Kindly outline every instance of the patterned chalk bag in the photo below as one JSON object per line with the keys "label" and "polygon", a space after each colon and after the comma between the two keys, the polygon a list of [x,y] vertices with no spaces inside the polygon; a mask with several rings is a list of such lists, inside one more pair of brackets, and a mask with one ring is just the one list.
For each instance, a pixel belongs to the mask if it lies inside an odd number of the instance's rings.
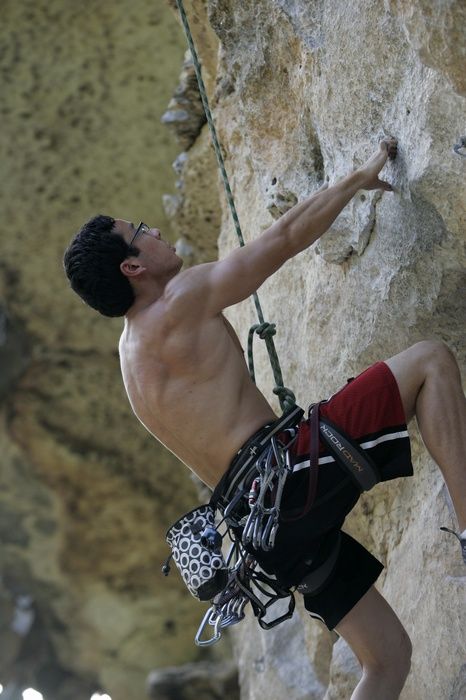
{"label": "patterned chalk bag", "polygon": [[215,509],[210,503],[196,508],[182,516],[167,532],[166,539],[172,550],[171,556],[175,562],[187,587],[193,596],[202,601],[208,601],[224,589],[228,581],[228,569],[221,550],[222,538],[215,525]]}

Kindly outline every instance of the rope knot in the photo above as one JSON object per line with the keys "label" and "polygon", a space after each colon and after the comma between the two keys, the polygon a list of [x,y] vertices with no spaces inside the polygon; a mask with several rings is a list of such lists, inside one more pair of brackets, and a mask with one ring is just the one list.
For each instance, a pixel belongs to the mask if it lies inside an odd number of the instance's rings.
{"label": "rope knot", "polygon": [[291,390],[286,387],[282,386],[277,386],[273,389],[273,393],[279,397],[280,403],[282,407],[285,411],[292,407],[296,405],[296,399],[294,394]]}
{"label": "rope knot", "polygon": [[264,322],[261,324],[259,324],[253,327],[254,330],[260,338],[264,340],[268,337],[273,337],[276,333],[276,324],[272,323]]}

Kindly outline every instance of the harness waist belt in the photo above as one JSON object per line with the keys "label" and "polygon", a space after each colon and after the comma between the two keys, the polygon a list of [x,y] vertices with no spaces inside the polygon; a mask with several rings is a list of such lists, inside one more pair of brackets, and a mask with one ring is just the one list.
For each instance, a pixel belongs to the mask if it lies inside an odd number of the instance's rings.
{"label": "harness waist belt", "polygon": [[321,418],[319,427],[321,438],[335,458],[338,463],[343,466],[359,487],[361,491],[368,491],[381,481],[380,473],[374,462],[358,444],[330,421],[326,418]]}
{"label": "harness waist belt", "polygon": [[283,414],[281,418],[265,426],[253,435],[240,450],[227,471],[223,476],[213,493],[209,503],[215,506],[226,507],[230,498],[255,464],[260,456],[268,446],[271,438],[290,427],[296,427],[304,414],[304,410],[297,406],[293,406],[290,410]]}

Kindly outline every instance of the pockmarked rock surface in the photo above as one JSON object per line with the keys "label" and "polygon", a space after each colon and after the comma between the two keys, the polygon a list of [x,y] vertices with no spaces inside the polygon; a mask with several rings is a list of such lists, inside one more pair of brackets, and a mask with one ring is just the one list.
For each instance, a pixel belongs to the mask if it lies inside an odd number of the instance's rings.
{"label": "pockmarked rock surface", "polygon": [[[364,162],[384,136],[396,135],[400,143],[397,161],[388,163],[381,175],[393,185],[394,193],[360,192],[318,243],[283,266],[259,291],[268,320],[277,323],[276,345],[282,362],[285,384],[295,389],[301,406],[329,395],[370,363],[391,356],[424,337],[446,340],[465,372],[466,300],[466,160],[452,149],[466,135],[464,79],[466,8],[460,0],[434,4],[420,0],[379,3],[270,0],[244,3],[232,0],[186,3],[195,35],[208,19],[219,41],[219,48],[198,41],[198,50],[212,80],[208,89],[245,239],[256,238],[283,213],[327,182],[331,184]],[[440,525],[457,526],[448,492],[413,423],[411,429],[415,477],[378,486],[363,497],[345,524],[345,528],[385,564],[377,585],[406,627],[414,646],[412,669],[402,696],[403,700],[463,697],[464,679],[466,577],[457,543],[439,531]],[[252,618],[239,625],[234,635],[243,698],[348,700],[362,672],[348,645],[302,611],[293,620],[269,632],[261,631]],[[223,212],[218,254],[223,257],[238,244],[219,181],[218,191]],[[248,301],[225,312],[243,339],[255,319],[253,305]],[[278,410],[265,349],[256,351],[256,374],[259,385]]]}
{"label": "pockmarked rock surface", "polygon": [[[1,55],[3,157],[1,199],[5,228],[0,267],[0,430],[3,454],[0,475],[0,644],[0,681],[9,688],[36,687],[50,700],[77,700],[101,688],[115,700],[146,698],[148,672],[153,669],[159,681],[165,667],[229,655],[228,638],[202,656],[191,643],[202,611],[173,573],[167,583],[160,575],[166,526],[196,502],[196,491],[180,465],[147,436],[131,414],[120,381],[116,346],[120,325],[86,310],[67,289],[61,270],[61,253],[75,229],[98,211],[168,226],[188,264],[225,256],[237,244],[188,65],[182,70],[186,48],[169,2],[118,2],[111,4],[15,3],[2,4]],[[369,2],[282,0],[187,0],[186,4],[246,240],[257,237],[292,205],[361,164],[384,134],[399,138],[399,156],[382,174],[394,185],[395,193],[360,193],[315,246],[288,263],[259,290],[267,318],[277,324],[276,342],[286,381],[302,405],[329,395],[371,362],[389,356],[425,337],[447,340],[465,371],[466,160],[452,150],[465,134],[464,32],[466,10],[461,0],[432,4],[426,0]],[[412,424],[415,477],[378,487],[363,497],[344,527],[387,566],[377,585],[405,625],[414,645],[412,670],[401,698],[464,700],[465,575],[455,540],[438,531],[440,525],[456,526],[447,489]],[[242,700],[346,700],[358,679],[359,665],[345,643],[309,617],[300,603],[293,619],[272,631],[262,632],[250,615],[234,632]],[[189,131],[177,147],[169,128],[158,129],[161,117],[184,104]],[[258,344],[255,358],[257,383],[278,410],[265,349]],[[253,305],[246,302],[226,312],[243,340],[255,319]]]}

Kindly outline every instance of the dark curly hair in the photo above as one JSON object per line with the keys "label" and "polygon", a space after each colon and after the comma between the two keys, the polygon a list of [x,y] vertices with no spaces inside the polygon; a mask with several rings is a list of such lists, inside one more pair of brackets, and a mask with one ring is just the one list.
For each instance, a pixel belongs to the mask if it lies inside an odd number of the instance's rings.
{"label": "dark curly hair", "polygon": [[114,232],[115,220],[109,216],[97,215],[84,224],[72,240],[64,255],[64,267],[72,288],[88,305],[107,317],[117,317],[125,315],[134,302],[134,293],[129,281],[121,272],[120,265],[129,255],[137,256],[140,250],[128,245],[122,236]]}

